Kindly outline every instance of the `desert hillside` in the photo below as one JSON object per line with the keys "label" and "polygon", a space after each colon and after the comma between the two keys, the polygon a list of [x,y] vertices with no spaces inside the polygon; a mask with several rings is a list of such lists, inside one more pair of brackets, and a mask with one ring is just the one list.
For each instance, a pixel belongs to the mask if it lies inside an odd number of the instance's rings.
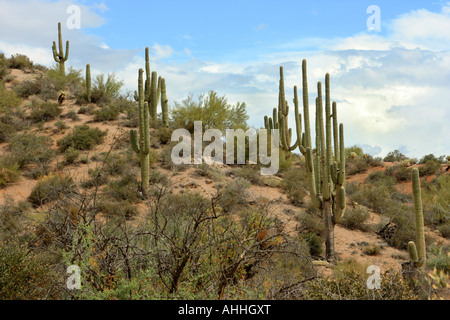
{"label": "desert hillside", "polygon": [[[169,96],[170,114],[168,127],[158,104],[158,118],[150,120],[149,187],[143,190],[140,157],[133,149],[129,130],[138,130],[140,123],[138,103],[133,95],[120,93],[104,79],[93,81],[91,103],[87,98],[84,71],[67,70],[64,76],[57,70],[38,66],[21,56],[22,61],[3,69],[0,99],[0,266],[8,265],[11,271],[0,276],[6,285],[0,288],[0,298],[63,299],[103,298],[108,299],[182,298],[192,299],[371,299],[373,293],[364,287],[369,265],[379,266],[382,277],[382,288],[376,291],[379,299],[409,299],[448,298],[448,275],[450,263],[449,169],[445,159],[430,155],[423,159],[407,159],[398,152],[392,152],[389,159],[374,158],[357,147],[345,146],[345,214],[334,226],[335,259],[327,261],[323,212],[313,205],[305,156],[297,151],[281,153],[280,169],[275,176],[260,175],[260,165],[175,165],[169,156],[176,142],[169,141],[179,122]],[[427,260],[414,284],[402,271],[402,265],[412,264],[407,243],[416,241],[412,173],[416,168],[420,176]],[[83,290],[66,289],[66,270],[69,265],[80,266]],[[110,83],[119,83],[118,79],[110,78]]]}

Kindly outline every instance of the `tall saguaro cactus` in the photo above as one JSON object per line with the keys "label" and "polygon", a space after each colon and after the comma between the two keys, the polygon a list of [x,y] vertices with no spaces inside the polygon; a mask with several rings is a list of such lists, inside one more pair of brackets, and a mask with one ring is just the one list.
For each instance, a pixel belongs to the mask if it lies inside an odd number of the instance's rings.
{"label": "tall saguaro cactus", "polygon": [[66,50],[64,55],[63,47],[63,43],[61,31],[61,24],[62,23],[58,22],[58,33],[59,53],[57,50],[56,43],[57,42],[53,41],[52,50],[54,59],[59,65],[59,69],[62,74],[65,74],[65,63],[68,59],[69,51],[69,41],[66,41]]}
{"label": "tall saguaro cactus", "polygon": [[135,129],[130,131],[131,144],[133,149],[140,157],[141,177],[142,191],[144,195],[148,195],[149,181],[149,168],[150,164],[149,160],[150,144],[149,112],[148,103],[149,102],[145,102],[144,95],[143,69],[139,69],[138,80],[139,113],[139,137]]}
{"label": "tall saguaro cactus", "polygon": [[169,125],[169,119],[168,102],[166,88],[165,79],[163,78],[161,78],[161,98],[162,116],[163,124],[166,129]]}
{"label": "tall saguaro cactus", "polygon": [[412,242],[412,241],[408,243],[408,249],[410,256],[411,260],[416,266],[421,267],[425,266],[426,258],[426,248],[424,232],[424,223],[422,202],[420,185],[420,181],[419,172],[417,168],[413,168],[411,175],[412,175],[412,182],[413,194],[415,210],[415,215],[416,243]]}
{"label": "tall saguaro cactus", "polygon": [[91,79],[90,64],[87,64],[86,67],[86,88],[87,100],[90,104],[91,100]]}

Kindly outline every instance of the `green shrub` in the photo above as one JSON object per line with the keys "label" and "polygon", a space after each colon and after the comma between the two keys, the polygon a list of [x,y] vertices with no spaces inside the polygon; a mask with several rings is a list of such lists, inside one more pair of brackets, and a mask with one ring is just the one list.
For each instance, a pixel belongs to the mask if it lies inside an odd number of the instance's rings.
{"label": "green shrub", "polygon": [[35,123],[42,122],[46,122],[54,119],[59,116],[62,112],[62,110],[60,106],[56,103],[46,102],[41,103],[39,102],[33,102],[31,106],[30,119]]}
{"label": "green shrub", "polygon": [[301,169],[295,168],[290,169],[283,175],[283,179],[281,185],[282,189],[286,194],[291,203],[297,206],[300,206],[304,204],[304,199],[308,191],[306,191],[308,187],[307,183],[308,179],[307,174],[303,167]]}
{"label": "green shrub", "polygon": [[139,201],[139,196],[138,192],[140,183],[136,179],[134,172],[129,172],[118,180],[112,181],[108,184],[104,191],[104,193],[108,198],[116,200],[127,200],[133,202]]}
{"label": "green shrub", "polygon": [[346,166],[345,170],[347,175],[353,175],[365,172],[369,169],[370,165],[367,162],[365,158],[359,157],[351,158],[351,157],[346,160]]}
{"label": "green shrub", "polygon": [[174,129],[162,127],[157,130],[156,135],[160,144],[166,145],[167,144],[171,141],[171,137],[173,130]]}
{"label": "green shrub", "polygon": [[418,170],[419,170],[419,175],[422,177],[436,174],[441,168],[441,163],[438,161],[433,160],[429,160],[428,162],[427,160],[424,166],[420,166]]}
{"label": "green shrub", "polygon": [[450,222],[446,222],[445,224],[442,224],[437,227],[437,229],[441,234],[444,237],[448,239],[450,238]]}
{"label": "green shrub", "polygon": [[106,217],[111,218],[123,218],[126,220],[130,220],[137,216],[138,214],[137,208],[127,200],[121,200],[117,201],[113,200],[106,200],[102,199],[104,200],[99,201],[97,205],[96,204],[96,209],[103,213]]}
{"label": "green shrub", "polygon": [[314,257],[320,257],[320,256],[323,252],[323,239],[319,236],[314,233],[309,233],[301,236],[305,240],[309,247],[309,251],[311,256]]}
{"label": "green shrub", "polygon": [[237,178],[223,187],[220,193],[220,197],[218,202],[219,204],[225,212],[228,212],[235,208],[239,206],[246,206],[248,203],[249,194],[248,189],[252,184],[248,181],[243,179]]}
{"label": "green shrub", "polygon": [[400,164],[397,164],[386,168],[386,174],[396,179],[396,181],[410,181],[411,179],[411,173],[412,169],[408,167],[406,167]]}
{"label": "green shrub", "polygon": [[54,131],[55,133],[63,131],[69,127],[63,122],[65,121],[59,120],[54,123],[55,129]]}
{"label": "green shrub", "polygon": [[70,164],[74,163],[79,156],[80,155],[80,151],[72,147],[67,148],[64,153],[65,161],[66,164]]}
{"label": "green shrub", "polygon": [[50,174],[39,179],[27,200],[36,207],[38,207],[46,203],[59,199],[63,195],[69,195],[77,190],[72,178],[68,177],[58,174]]}
{"label": "green shrub", "polygon": [[9,111],[10,110],[19,106],[22,102],[22,100],[18,97],[14,91],[5,89],[2,83],[0,83],[0,113]]}
{"label": "green shrub", "polygon": [[5,197],[4,202],[0,207],[0,242],[10,240],[18,235],[23,232],[24,228],[23,223],[25,219],[25,214],[29,211],[30,207],[29,202],[19,202],[16,204],[14,200],[10,197]]}
{"label": "green shrub", "polygon": [[71,66],[64,75],[59,71],[59,67],[56,63],[52,68],[47,71],[45,78],[48,78],[51,83],[54,92],[58,93],[60,91],[67,91],[72,93],[76,96],[80,92],[85,91],[83,70],[79,69],[75,69]]}
{"label": "green shrub", "polygon": [[368,255],[373,256],[380,254],[381,249],[379,245],[375,244],[371,244],[364,246],[362,250],[364,254]]}
{"label": "green shrub", "polygon": [[41,91],[41,85],[40,81],[36,80],[25,80],[16,85],[15,85],[11,88],[22,98],[27,98],[34,95],[38,95]]}
{"label": "green shrub", "polygon": [[94,114],[95,106],[91,104],[86,106],[81,106],[78,111],[77,113],[80,114],[87,114],[89,115]]}
{"label": "green shrub", "polygon": [[55,276],[52,272],[49,264],[39,257],[25,245],[21,245],[15,242],[0,242],[0,300],[39,300],[44,298],[49,299],[56,299],[57,293],[52,286],[54,282]]}
{"label": "green shrub", "polygon": [[444,271],[448,275],[450,275],[450,247],[446,246],[439,246],[434,244],[429,246],[428,250],[427,259],[427,266],[431,269],[435,268],[440,271]]}
{"label": "green shrub", "polygon": [[259,166],[255,165],[244,165],[235,168],[232,170],[232,174],[236,177],[247,180],[248,181],[252,184],[255,185],[263,185],[263,181],[261,177]]}
{"label": "green shrub", "polygon": [[119,97],[121,89],[123,85],[123,81],[117,81],[116,76],[113,72],[112,74],[108,74],[106,81],[105,80],[105,75],[101,74],[97,75],[94,81],[92,89],[91,98],[92,103],[96,103],[100,105],[104,105],[109,104],[113,101]]}
{"label": "green shrub", "polygon": [[375,171],[371,173],[370,173],[366,179],[367,184],[368,183],[375,184],[382,184],[388,186],[392,186],[395,184],[396,180],[394,177],[386,175],[387,174],[383,171]]}
{"label": "green shrub", "polygon": [[3,53],[0,53],[0,81],[1,81],[10,73],[9,66],[9,62],[8,60]]}
{"label": "green shrub", "polygon": [[383,160],[383,161],[388,162],[400,162],[404,160],[405,160],[409,159],[398,150],[394,150],[394,151],[388,153],[384,159]]}
{"label": "green shrub", "polygon": [[302,232],[306,231],[308,233],[313,233],[319,236],[324,236],[325,229],[324,226],[323,221],[319,216],[315,214],[315,212],[310,213],[301,211],[297,218],[297,219],[300,224],[300,231]]}
{"label": "green shrub", "polygon": [[20,54],[13,54],[9,59],[9,64],[10,68],[25,70],[29,69],[33,69],[33,63],[26,55]]}
{"label": "green shrub", "polygon": [[70,147],[72,147],[77,150],[91,150],[95,146],[102,143],[107,133],[97,128],[91,128],[86,125],[75,126],[70,133],[61,139],[56,142],[62,153]]}
{"label": "green shrub", "polygon": [[9,150],[13,159],[15,159],[21,168],[28,164],[35,164],[43,166],[48,166],[55,153],[52,148],[53,144],[53,140],[49,137],[31,132],[26,132],[22,133],[18,133],[11,137],[9,145]]}
{"label": "green shrub", "polygon": [[6,187],[9,184],[14,182],[18,180],[20,176],[20,170],[19,172],[20,164],[16,162],[13,158],[8,156],[0,155],[0,188]]}
{"label": "green shrub", "polygon": [[28,124],[25,113],[21,108],[11,109],[8,108],[8,110],[2,114],[0,112],[0,143],[8,141],[13,135],[27,128]]}
{"label": "green shrub", "polygon": [[352,230],[354,229],[358,229],[363,231],[367,231],[369,228],[367,224],[368,219],[370,218],[370,214],[366,207],[361,206],[357,206],[357,207],[353,209],[347,208],[345,214],[341,220],[340,223],[341,224],[347,228]]}
{"label": "green shrub", "polygon": [[120,113],[120,109],[118,107],[114,106],[103,106],[93,112],[94,117],[94,121],[114,121],[118,118]]}
{"label": "green shrub", "polygon": [[201,95],[198,97],[198,101],[194,101],[193,95],[191,95],[180,103],[176,102],[171,114],[174,125],[177,128],[187,128],[192,134],[194,131],[194,121],[202,121],[203,129],[212,128],[223,131],[228,128],[236,129],[241,128],[245,129],[247,126],[246,122],[248,119],[245,103],[238,103],[234,106],[229,104],[225,96],[219,97],[217,93],[211,90],[207,95]]}
{"label": "green shrub", "polygon": [[356,156],[357,157],[361,157],[363,156],[363,152],[362,148],[355,145],[356,146],[350,146],[352,147],[345,148],[345,154],[346,158],[349,158],[353,152]]}

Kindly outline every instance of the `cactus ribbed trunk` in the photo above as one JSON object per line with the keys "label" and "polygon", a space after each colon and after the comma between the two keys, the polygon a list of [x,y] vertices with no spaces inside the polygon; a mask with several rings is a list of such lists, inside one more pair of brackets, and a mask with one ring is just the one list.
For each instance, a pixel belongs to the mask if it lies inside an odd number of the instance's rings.
{"label": "cactus ribbed trunk", "polygon": [[426,248],[424,232],[424,223],[422,202],[420,185],[420,181],[419,172],[417,168],[413,168],[412,173],[412,182],[413,194],[415,210],[415,221],[416,223],[415,227],[416,231],[416,240],[415,244],[417,249],[417,256],[421,265],[424,265],[426,261]]}
{"label": "cactus ribbed trunk", "polygon": [[168,126],[169,128],[169,119],[168,102],[166,88],[165,79],[163,78],[161,78],[161,100],[162,116],[163,126],[167,128]]}
{"label": "cactus ribbed trunk", "polygon": [[144,196],[148,195],[149,183],[149,169],[150,164],[149,160],[150,144],[149,112],[148,104],[145,100],[145,96],[143,78],[143,69],[140,68],[138,78],[138,90],[139,112],[139,138],[135,130],[130,130],[132,148],[140,157],[141,178],[142,192]]}
{"label": "cactus ribbed trunk", "polygon": [[61,73],[65,75],[65,63],[68,59],[69,51],[69,41],[66,41],[66,52],[64,53],[62,36],[61,29],[61,24],[59,21],[58,26],[58,42],[59,52],[57,51],[56,42],[54,41],[52,46],[52,50],[54,59],[59,65],[59,69]]}
{"label": "cactus ribbed trunk", "polygon": [[91,100],[91,79],[90,64],[87,64],[86,67],[86,88],[87,100],[90,104]]}

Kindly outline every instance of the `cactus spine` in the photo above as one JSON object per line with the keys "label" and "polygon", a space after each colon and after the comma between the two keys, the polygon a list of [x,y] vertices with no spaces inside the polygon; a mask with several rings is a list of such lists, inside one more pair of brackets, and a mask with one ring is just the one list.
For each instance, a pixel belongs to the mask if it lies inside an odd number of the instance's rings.
{"label": "cactus spine", "polygon": [[142,191],[144,196],[148,194],[149,182],[149,162],[150,142],[149,113],[148,102],[145,102],[144,92],[143,73],[143,69],[139,69],[138,82],[139,113],[139,137],[135,129],[130,131],[131,144],[133,149],[140,157],[141,177]]}
{"label": "cactus spine", "polygon": [[91,100],[91,79],[90,64],[87,64],[86,67],[86,86],[87,100],[90,104]]}
{"label": "cactus spine", "polygon": [[63,43],[61,31],[61,24],[59,21],[58,26],[58,35],[59,49],[59,53],[57,50],[56,43],[57,42],[53,41],[52,50],[54,59],[59,65],[59,69],[62,74],[65,74],[65,61],[67,61],[69,53],[69,41],[66,41],[66,51],[64,55],[63,47]]}
{"label": "cactus spine", "polygon": [[414,262],[415,266],[422,267],[425,265],[426,259],[426,248],[424,232],[424,223],[422,202],[420,185],[420,181],[419,172],[417,168],[412,168],[412,183],[414,203],[415,210],[416,238],[416,243],[412,242],[412,241],[408,243],[408,248],[410,255],[411,260]]}

